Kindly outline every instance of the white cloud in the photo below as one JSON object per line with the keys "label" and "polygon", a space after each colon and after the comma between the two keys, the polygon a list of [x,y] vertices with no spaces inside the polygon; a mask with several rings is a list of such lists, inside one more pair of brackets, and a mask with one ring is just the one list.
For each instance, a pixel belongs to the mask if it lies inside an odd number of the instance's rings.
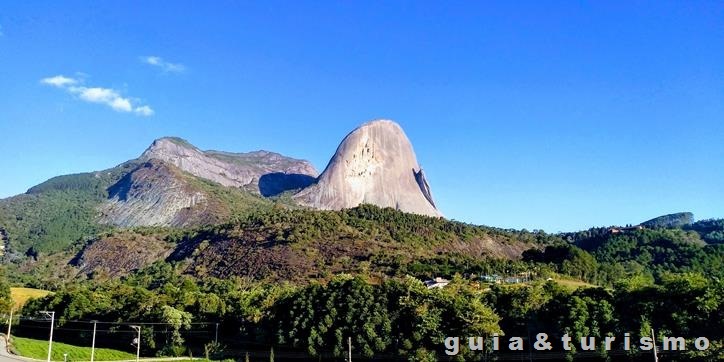
{"label": "white cloud", "polygon": [[158,56],[144,56],[140,58],[141,62],[150,65],[160,68],[164,72],[181,73],[185,71],[186,67],[182,64],[169,62]]}
{"label": "white cloud", "polygon": [[106,88],[95,87],[91,88],[81,87],[71,87],[70,92],[77,94],[82,99],[89,102],[105,104],[117,111],[126,112],[130,112],[133,108],[129,99],[121,97],[116,91]]}
{"label": "white cloud", "polygon": [[145,105],[144,106],[140,106],[135,108],[134,111],[137,114],[143,116],[151,116],[155,113],[154,112],[149,106]]}
{"label": "white cloud", "polygon": [[148,56],[146,57],[145,58],[145,62],[151,65],[159,65],[163,62],[162,61],[160,57],[152,56]]}
{"label": "white cloud", "polygon": [[129,98],[121,96],[119,92],[111,88],[95,87],[89,87],[78,85],[81,81],[61,75],[42,79],[41,83],[63,89],[69,93],[77,96],[78,98],[87,102],[103,104],[119,112],[132,112],[141,116],[152,116],[154,112],[149,105],[134,105],[135,101]]}
{"label": "white cloud", "polygon": [[78,83],[79,82],[75,79],[63,76],[64,75],[57,75],[57,76],[45,78],[41,80],[41,83],[58,87],[62,88],[68,86]]}

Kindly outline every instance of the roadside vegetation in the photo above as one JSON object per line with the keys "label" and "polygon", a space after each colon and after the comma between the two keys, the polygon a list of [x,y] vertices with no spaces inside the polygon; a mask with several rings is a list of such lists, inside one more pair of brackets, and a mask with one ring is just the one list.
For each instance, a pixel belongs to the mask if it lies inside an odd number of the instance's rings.
{"label": "roadside vegetation", "polygon": [[[48,340],[38,340],[26,338],[13,337],[11,349],[15,354],[26,357],[42,360],[47,359],[48,345]],[[51,358],[54,361],[63,361],[67,353],[67,361],[89,361],[91,354],[91,348],[76,346],[64,343],[54,342],[52,347]],[[135,360],[136,355],[127,352],[103,348],[96,348],[94,359],[97,361],[108,361]]]}

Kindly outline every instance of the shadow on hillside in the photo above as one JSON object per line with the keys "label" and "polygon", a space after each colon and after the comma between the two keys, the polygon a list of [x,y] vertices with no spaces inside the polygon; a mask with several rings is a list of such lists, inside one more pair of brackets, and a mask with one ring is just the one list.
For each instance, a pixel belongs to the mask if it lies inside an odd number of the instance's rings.
{"label": "shadow on hillside", "polygon": [[275,173],[265,174],[259,178],[259,190],[262,196],[269,197],[278,195],[286,191],[304,188],[310,185],[316,181],[316,178],[305,174],[290,174],[279,172]]}
{"label": "shadow on hillside", "polygon": [[125,175],[116,183],[110,186],[107,190],[109,199],[117,198],[121,201],[127,201],[129,193],[133,185],[133,180],[132,175],[135,170]]}

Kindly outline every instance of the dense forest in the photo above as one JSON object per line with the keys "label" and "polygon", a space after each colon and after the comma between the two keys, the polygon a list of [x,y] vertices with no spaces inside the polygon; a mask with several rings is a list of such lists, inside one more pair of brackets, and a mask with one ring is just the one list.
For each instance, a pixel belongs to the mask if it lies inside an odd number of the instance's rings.
{"label": "dense forest", "polygon": [[[715,241],[722,231],[722,220],[706,220],[690,224],[649,228],[596,228],[576,233],[552,234],[491,228],[409,214],[367,205],[353,209],[329,212],[274,208],[240,216],[228,223],[189,230],[142,228],[120,232],[104,231],[107,239],[90,240],[89,244],[137,239],[143,243],[158,239],[171,247],[167,257],[116,277],[95,271],[52,287],[54,294],[29,302],[20,313],[24,316],[15,328],[18,334],[42,339],[48,327],[36,318],[41,310],[56,310],[59,341],[89,341],[90,320],[102,321],[100,345],[127,350],[128,323],[143,323],[142,355],[207,355],[212,359],[243,358],[245,352],[274,349],[279,360],[286,354],[322,360],[339,360],[346,350],[349,337],[356,359],[425,361],[444,360],[484,360],[522,357],[540,332],[559,342],[565,333],[573,339],[573,350],[565,351],[559,345],[544,354],[551,359],[602,360],[649,360],[651,353],[635,348],[626,352],[621,345],[621,336],[629,332],[635,345],[654,328],[660,345],[662,336],[685,337],[687,351],[660,351],[669,360],[712,360],[724,358],[724,307],[724,245]],[[491,239],[503,250],[511,245],[528,246],[520,260],[469,248]],[[41,276],[19,275],[17,268],[9,268],[8,281],[17,285],[47,286]],[[458,355],[448,357],[445,339],[452,336],[462,337]],[[439,276],[452,281],[443,288],[429,289],[422,281]],[[486,337],[484,351],[470,351],[466,337]],[[526,351],[508,351],[508,338],[522,336]],[[583,351],[577,341],[582,337],[595,337],[596,351]],[[712,345],[705,352],[693,348],[693,340],[705,336]],[[261,260],[272,266],[269,270],[254,269],[245,260]],[[489,337],[498,334],[505,348],[493,352]],[[314,261],[309,265],[289,264],[287,255]],[[606,336],[618,337],[608,353],[602,347]]]}
{"label": "dense forest", "polygon": [[[69,286],[44,299],[32,301],[22,312],[32,316],[43,310],[54,310],[59,313],[58,327],[65,332],[60,340],[84,340],[83,336],[74,333],[78,321],[100,320],[110,322],[141,321],[161,324],[145,326],[142,345],[146,355],[187,355],[195,345],[197,355],[202,353],[202,346],[219,357],[239,356],[242,351],[267,346],[285,347],[306,353],[310,356],[341,356],[345,350],[347,337],[351,337],[355,352],[363,358],[402,358],[415,361],[447,358],[442,341],[448,336],[490,336],[494,333],[527,337],[532,333],[548,333],[552,339],[567,334],[577,340],[582,336],[595,337],[599,347],[597,357],[607,357],[601,346],[603,337],[631,333],[636,341],[653,327],[663,336],[680,336],[691,340],[705,335],[712,343],[712,348],[705,352],[696,351],[689,342],[688,352],[675,352],[676,361],[721,356],[724,315],[721,300],[724,284],[697,274],[664,274],[658,283],[644,276],[637,276],[619,281],[614,288],[582,288],[575,290],[565,288],[552,281],[539,281],[517,286],[493,285],[482,290],[463,278],[455,278],[447,288],[429,290],[417,278],[390,278],[380,284],[371,282],[362,276],[338,275],[325,284],[315,283],[305,286],[286,284],[259,284],[235,278],[223,280],[213,278],[202,281],[178,274],[170,264],[160,263],[120,281],[94,284],[90,282]],[[455,360],[479,360],[492,355],[472,352],[463,348]],[[221,341],[214,344],[211,331],[204,324],[220,323],[222,333]],[[566,352],[557,347],[553,352],[573,358],[578,351]],[[623,352],[618,344],[610,354],[621,356]],[[635,360],[642,351],[632,351],[630,357]],[[36,331],[30,328],[24,331],[31,335]],[[23,334],[22,323],[17,329]],[[112,338],[107,344],[114,347]]]}
{"label": "dense forest", "polygon": [[15,260],[21,258],[25,255],[35,257],[40,253],[58,252],[74,242],[84,240],[107,227],[95,223],[96,213],[95,209],[108,195],[107,188],[135,166],[131,163],[125,163],[114,168],[94,173],[84,173],[54,177],[39,185],[32,187],[24,194],[0,200],[0,224],[12,236],[7,246],[12,255],[6,255],[4,259]]}

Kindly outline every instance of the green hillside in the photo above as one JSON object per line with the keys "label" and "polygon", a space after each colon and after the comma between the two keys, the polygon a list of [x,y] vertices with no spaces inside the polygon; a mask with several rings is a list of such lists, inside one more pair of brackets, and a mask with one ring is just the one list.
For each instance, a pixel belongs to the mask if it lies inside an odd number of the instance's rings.
{"label": "green hillside", "polygon": [[107,197],[106,189],[134,167],[134,163],[126,163],[117,167],[103,171],[62,176],[56,177],[29,189],[27,193],[6,199],[0,200],[0,226],[8,233],[9,245],[16,257],[26,254],[32,257],[42,253],[50,253],[60,251],[77,241],[86,239],[104,229],[94,221],[96,214],[95,208]]}
{"label": "green hillside", "polygon": [[29,256],[35,256],[39,253],[49,253],[59,251],[76,241],[81,240],[100,231],[101,227],[94,222],[95,208],[103,200],[95,194],[81,190],[50,190],[37,194],[27,194],[0,201],[0,223],[8,233],[9,244],[10,248],[18,253],[25,253]]}
{"label": "green hillside", "polygon": [[[117,167],[103,171],[55,177],[30,189],[24,194],[0,200],[0,227],[7,235],[9,244],[8,259],[17,260],[26,257],[36,258],[40,255],[55,253],[66,249],[74,243],[82,243],[111,228],[97,223],[98,207],[108,196],[108,188],[138,166],[138,162],[127,162]],[[176,176],[194,189],[204,193],[208,202],[203,211],[190,220],[194,224],[203,224],[221,222],[257,209],[269,209],[275,205],[292,206],[289,201],[266,199],[237,188],[224,187],[213,182],[201,179],[174,168]]]}
{"label": "green hillside", "polygon": [[641,225],[647,228],[679,228],[688,225],[692,224],[694,220],[694,215],[690,212],[682,212],[680,213],[670,214],[657,217],[653,219],[641,223]]}
{"label": "green hillside", "polygon": [[691,230],[696,232],[700,234],[703,240],[711,244],[724,243],[724,219],[708,219],[698,221],[690,225],[684,227],[685,230]]}
{"label": "green hillside", "polygon": [[379,277],[409,274],[424,276],[440,275],[451,277],[458,272],[481,272],[492,265],[511,264],[527,249],[562,241],[554,235],[497,229],[417,215],[366,205],[343,211],[318,211],[292,208],[266,201],[267,206],[258,206],[253,210],[237,210],[233,221],[217,225],[204,226],[189,230],[175,230],[167,228],[137,228],[104,233],[91,241],[72,262],[95,276],[104,275],[125,275],[156,260],[179,262],[184,266],[183,272],[201,278],[211,276],[223,278],[233,276],[248,277],[259,280],[268,279],[306,283],[310,280],[326,279],[335,273],[365,270]]}
{"label": "green hillside", "polygon": [[575,263],[570,261],[589,259],[588,266],[581,262],[579,269],[586,272],[590,281],[607,284],[629,275],[643,272],[653,277],[669,272],[697,272],[720,278],[724,277],[724,244],[709,242],[720,233],[724,234],[724,220],[707,220],[702,224],[697,223],[680,228],[665,227],[653,229],[630,230],[616,233],[607,228],[595,228],[575,233],[561,234],[562,238],[568,241],[569,245],[548,248],[540,255],[529,254],[530,260],[544,260],[561,264],[568,259],[567,267],[571,268]]}
{"label": "green hillside", "polygon": [[409,273],[421,274],[436,272],[432,270],[413,269],[419,264],[442,255],[449,260],[468,260],[471,266],[487,264],[489,260],[512,260],[518,258],[523,251],[558,239],[550,235],[508,231],[401,212],[388,208],[384,209],[370,205],[364,205],[339,212],[278,209],[253,213],[232,223],[199,229],[181,238],[170,260],[192,260],[187,270],[194,275],[222,277],[233,275],[260,279],[303,280],[313,279],[332,273],[366,269],[379,274],[392,275]]}
{"label": "green hillside", "polygon": [[[484,227],[364,205],[343,211],[316,211],[275,206],[246,212],[226,223],[185,230],[162,228],[137,228],[104,233],[88,244],[79,256],[79,266],[119,267],[117,274],[92,271],[90,279],[76,278],[55,286],[52,295],[28,302],[23,312],[33,316],[42,310],[55,310],[66,340],[87,341],[87,320],[148,322],[142,340],[148,354],[179,355],[189,351],[202,356],[213,337],[213,323],[219,322],[225,350],[214,350],[215,356],[238,356],[241,351],[264,350],[273,345],[314,357],[325,355],[340,356],[350,335],[359,354],[366,357],[395,356],[407,361],[434,360],[444,356],[442,337],[492,334],[527,335],[529,327],[559,339],[563,333],[578,337],[631,333],[636,339],[651,328],[691,340],[704,334],[713,342],[711,351],[676,355],[682,361],[713,358],[722,352],[722,302],[724,245],[704,243],[702,235],[716,231],[717,222],[707,222],[700,232],[675,228],[643,229],[598,228],[578,233],[558,235]],[[421,281],[435,277],[446,277],[452,282],[441,289],[428,289]],[[21,337],[35,334],[35,326],[31,320],[14,328]]]}

